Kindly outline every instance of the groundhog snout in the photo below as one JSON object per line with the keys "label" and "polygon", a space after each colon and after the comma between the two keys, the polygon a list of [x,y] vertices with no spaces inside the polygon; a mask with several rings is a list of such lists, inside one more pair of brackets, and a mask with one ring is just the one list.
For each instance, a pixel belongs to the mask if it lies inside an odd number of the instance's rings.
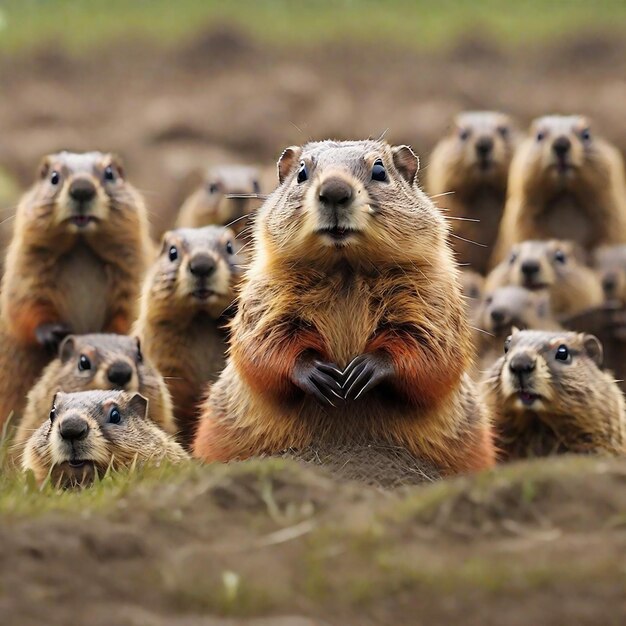
{"label": "groundhog snout", "polygon": [[526,352],[519,352],[511,357],[509,364],[509,368],[512,374],[522,378],[532,373],[536,367],[536,357]]}
{"label": "groundhog snout", "polygon": [[215,272],[217,265],[216,260],[211,256],[205,253],[200,253],[193,255],[189,262],[188,268],[193,277],[205,279],[210,277]]}
{"label": "groundhog snout", "polygon": [[552,149],[556,156],[561,159],[566,157],[570,150],[572,146],[571,141],[568,137],[564,136],[559,136],[554,140],[552,145]]}
{"label": "groundhog snout", "polygon": [[83,177],[77,177],[72,180],[69,187],[68,193],[73,200],[82,205],[91,201],[95,198],[97,191],[95,185],[90,179]]}
{"label": "groundhog snout", "polygon": [[336,212],[338,209],[349,206],[353,197],[353,187],[344,179],[337,177],[330,177],[323,181],[319,187],[318,198],[320,205],[324,210]]}
{"label": "groundhog snout", "polygon": [[616,272],[606,272],[603,277],[601,281],[603,290],[606,296],[610,297],[615,295],[618,289],[619,278]]}
{"label": "groundhog snout", "polygon": [[107,377],[110,383],[119,387],[123,387],[131,381],[133,374],[133,370],[130,364],[122,361],[112,363],[107,372]]}
{"label": "groundhog snout", "polygon": [[478,158],[484,160],[490,157],[494,147],[494,143],[492,138],[488,136],[482,136],[477,140],[475,144],[475,148]]}
{"label": "groundhog snout", "polygon": [[59,433],[63,440],[70,442],[80,441],[86,438],[89,432],[89,425],[86,420],[85,420],[79,416],[68,416],[61,421],[59,428]]}
{"label": "groundhog snout", "polygon": [[542,268],[538,260],[526,260],[522,263],[520,268],[523,275],[526,279],[532,279],[536,277],[539,273]]}
{"label": "groundhog snout", "polygon": [[492,309],[490,313],[491,320],[494,325],[500,326],[510,322],[511,318],[510,312],[506,308],[502,307],[498,307]]}

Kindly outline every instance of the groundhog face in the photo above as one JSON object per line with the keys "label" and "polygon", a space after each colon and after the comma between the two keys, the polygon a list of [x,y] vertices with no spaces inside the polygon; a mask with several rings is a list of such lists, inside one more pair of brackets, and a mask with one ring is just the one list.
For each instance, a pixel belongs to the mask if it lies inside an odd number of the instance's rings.
{"label": "groundhog face", "polygon": [[508,258],[498,268],[494,269],[494,273],[501,274],[507,278],[501,283],[524,287],[531,290],[550,288],[565,275],[575,270],[581,263],[582,252],[573,242],[555,240],[547,241],[528,241],[517,244],[512,248]]}
{"label": "groundhog face", "polygon": [[485,280],[483,276],[471,270],[464,269],[460,273],[460,281],[462,293],[467,305],[469,311],[472,312],[476,311],[480,305],[483,296],[484,284]]}
{"label": "groundhog face", "polygon": [[278,162],[280,186],[265,203],[259,215],[262,246],[257,251],[262,261],[264,253],[268,258],[291,262],[337,263],[340,259],[358,263],[364,260],[372,263],[387,263],[401,255],[403,259],[421,257],[427,245],[431,252],[440,234],[437,213],[424,195],[413,185],[418,168],[418,159],[408,146],[392,147],[381,141],[334,142],[324,141],[286,149]]}
{"label": "groundhog face", "polygon": [[537,176],[563,182],[574,179],[581,174],[581,168],[593,161],[594,149],[594,137],[588,120],[581,116],[547,116],[535,120],[532,124],[527,142],[529,178]]}
{"label": "groundhog face", "polygon": [[546,413],[577,414],[587,400],[584,390],[589,388],[589,381],[597,378],[603,355],[602,346],[595,336],[575,333],[555,333],[529,330],[515,332],[505,341],[505,353],[498,363],[501,395],[506,409],[514,411],[532,411],[536,413]]}
{"label": "groundhog face", "polygon": [[497,336],[502,337],[509,335],[513,327],[520,329],[539,329],[551,322],[550,302],[548,293],[540,291],[533,292],[521,287],[511,286],[505,286],[494,290],[486,295],[481,304],[477,316],[477,322],[480,329]]}
{"label": "groundhog face", "polygon": [[64,486],[89,483],[98,475],[103,475],[111,464],[117,468],[129,466],[136,458],[142,459],[142,445],[145,441],[144,429],[147,418],[147,401],[142,395],[111,391],[92,391],[67,394],[59,391],[54,398],[48,422],[42,425],[33,436],[37,440],[36,453],[40,461],[51,475],[52,483]]}
{"label": "groundhog face", "polygon": [[129,391],[142,391],[144,381],[148,373],[137,338],[120,335],[106,334],[68,336],[60,345],[58,358],[61,364],[59,375],[59,383],[66,392],[94,389],[119,389]]}
{"label": "groundhog face", "polygon": [[494,112],[466,112],[458,115],[455,119],[455,124],[448,138],[448,156],[450,168],[459,172],[459,175],[489,179],[501,178],[506,176],[517,138],[517,131],[509,117],[505,114]]}
{"label": "groundhog face", "polygon": [[115,220],[116,216],[135,212],[138,201],[136,194],[125,181],[123,170],[120,160],[112,155],[98,152],[82,153],[63,152],[46,156],[40,165],[38,180],[30,192],[30,201],[26,203],[28,212],[27,218],[42,227],[52,228],[73,234],[98,232],[107,223]]}
{"label": "groundhog face", "polygon": [[251,212],[252,206],[249,198],[244,196],[255,196],[261,194],[261,188],[258,169],[251,167],[235,165],[209,169],[206,174],[202,187],[195,192],[195,198],[197,217],[207,225],[216,224],[231,227],[234,232],[239,233],[249,222],[243,217]]}
{"label": "groundhog face", "polygon": [[151,292],[151,302],[160,302],[178,312],[192,314],[203,310],[217,319],[233,301],[235,284],[241,272],[240,258],[237,254],[237,246],[233,232],[228,228],[213,226],[196,229],[180,229],[167,232],[164,236],[160,255],[152,270],[147,283]]}
{"label": "groundhog face", "polygon": [[626,245],[616,245],[614,246],[602,246],[595,251],[593,257],[593,266],[597,273],[601,281],[606,301],[619,301],[626,304]]}

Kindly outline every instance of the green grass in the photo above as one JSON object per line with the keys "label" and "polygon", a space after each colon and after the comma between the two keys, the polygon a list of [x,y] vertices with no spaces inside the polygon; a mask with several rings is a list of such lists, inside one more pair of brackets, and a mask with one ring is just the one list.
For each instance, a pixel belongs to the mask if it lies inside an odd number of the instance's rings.
{"label": "green grass", "polygon": [[[116,40],[143,38],[166,45],[176,44],[215,23],[232,22],[265,42],[280,46],[303,45],[347,39],[365,42],[380,41],[420,48],[430,48],[449,45],[462,33],[475,36],[490,35],[503,44],[524,44],[549,40],[554,36],[580,30],[611,30],[624,33],[626,25],[626,2],[622,0],[603,0],[599,2],[584,0],[520,0],[516,2],[499,0],[320,0],[106,0],[0,0],[0,51],[20,51],[48,42],[56,42],[77,53],[92,46],[110,44]],[[377,49],[373,45],[367,52],[374,55]]]}

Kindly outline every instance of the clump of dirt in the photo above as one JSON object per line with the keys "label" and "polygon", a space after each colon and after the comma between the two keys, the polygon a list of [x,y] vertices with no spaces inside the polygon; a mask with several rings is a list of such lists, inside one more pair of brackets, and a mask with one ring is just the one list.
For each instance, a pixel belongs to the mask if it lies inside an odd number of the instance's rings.
{"label": "clump of dirt", "polygon": [[626,617],[623,593],[626,578],[619,555],[626,547],[626,461],[567,457],[556,460],[526,462],[476,476],[388,492],[349,483],[339,483],[317,470],[274,459],[219,466],[183,468],[174,480],[131,482],[125,494],[93,506],[81,505],[81,494],[62,511],[4,512],[0,532],[0,610],[6,623],[195,625],[206,624],[309,626],[315,624],[370,626],[406,622],[408,616],[419,615],[420,623],[460,623],[485,626],[621,624]]}

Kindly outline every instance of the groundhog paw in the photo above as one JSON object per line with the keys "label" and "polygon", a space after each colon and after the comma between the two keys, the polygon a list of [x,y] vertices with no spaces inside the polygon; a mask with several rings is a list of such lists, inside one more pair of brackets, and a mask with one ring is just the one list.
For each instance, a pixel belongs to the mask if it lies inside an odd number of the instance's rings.
{"label": "groundhog paw", "polygon": [[54,356],[57,354],[59,346],[62,340],[72,332],[66,325],[60,323],[41,324],[35,331],[36,338],[39,344],[43,346],[49,354]]}
{"label": "groundhog paw", "polygon": [[344,371],[344,375],[345,381],[343,385],[343,393],[345,400],[356,400],[370,390],[393,377],[396,372],[390,357],[386,354],[382,352],[373,352],[368,354],[360,355],[351,361]]}
{"label": "groundhog paw", "polygon": [[302,357],[296,363],[292,376],[292,382],[299,388],[306,393],[313,396],[321,405],[336,407],[338,402],[343,401],[342,387],[343,375],[340,369],[335,364],[323,362],[311,357]]}

